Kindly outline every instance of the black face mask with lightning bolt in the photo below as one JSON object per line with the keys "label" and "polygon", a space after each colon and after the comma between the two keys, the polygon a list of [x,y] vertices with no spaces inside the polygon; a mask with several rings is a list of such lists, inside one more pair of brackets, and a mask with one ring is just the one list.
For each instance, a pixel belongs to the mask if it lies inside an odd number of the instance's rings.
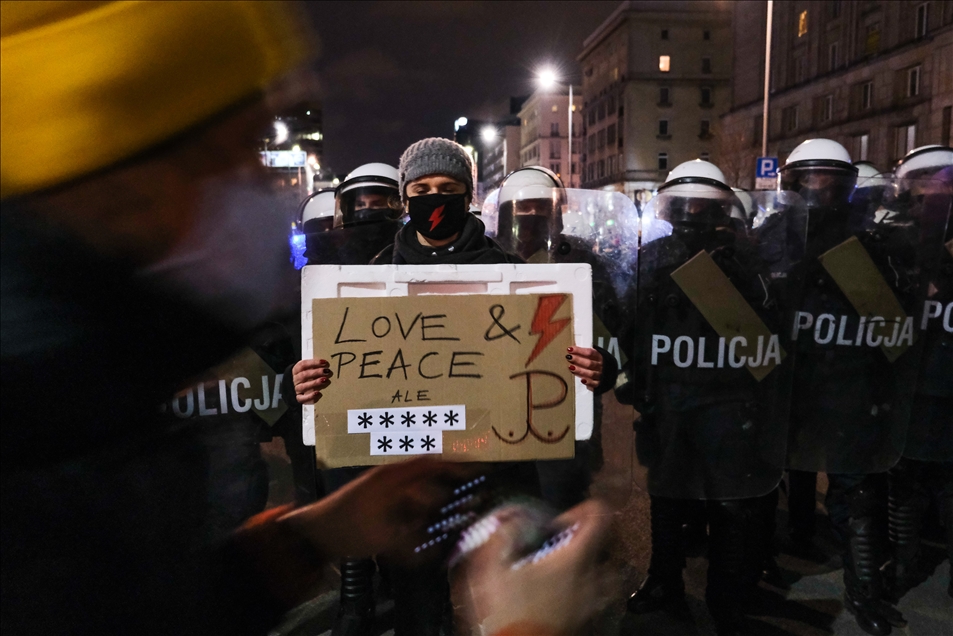
{"label": "black face mask with lightning bolt", "polygon": [[459,194],[431,194],[412,197],[408,199],[408,211],[411,224],[417,232],[429,239],[440,240],[446,239],[461,231],[465,225],[467,212],[466,193]]}

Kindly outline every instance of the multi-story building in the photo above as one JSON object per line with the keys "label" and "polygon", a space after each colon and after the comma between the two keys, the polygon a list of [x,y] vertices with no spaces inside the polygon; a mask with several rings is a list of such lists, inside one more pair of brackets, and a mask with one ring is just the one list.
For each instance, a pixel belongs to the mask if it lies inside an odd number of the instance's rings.
{"label": "multi-story building", "polygon": [[492,126],[495,133],[493,137],[481,135],[484,151],[484,183],[487,191],[497,187],[505,176],[521,166],[521,125],[519,114],[527,97],[512,97],[508,99],[505,109],[500,109],[505,113]]}
{"label": "multi-story building", "polygon": [[731,71],[731,12],[729,3],[696,1],[631,1],[623,2],[607,20],[583,42],[583,52],[578,57],[583,73],[584,145],[582,187],[614,189],[634,198],[641,191],[654,191],[676,164],[699,157],[718,162],[716,141],[720,133],[719,118],[728,108]]}
{"label": "multi-story building", "polygon": [[559,175],[566,187],[579,187],[579,161],[582,139],[582,120],[580,113],[583,100],[578,87],[573,87],[574,94],[572,108],[573,123],[572,158],[569,154],[569,103],[568,86],[550,90],[538,90],[528,97],[519,113],[520,123],[520,166],[541,165]]}
{"label": "multi-story building", "polygon": [[[801,141],[814,137],[831,138],[845,145],[854,160],[870,160],[882,170],[887,170],[911,148],[930,143],[950,144],[953,103],[953,1],[795,1],[774,3],[769,106],[768,155],[784,159]],[[739,3],[734,10],[735,49],[731,109],[722,119],[723,135],[718,139],[726,176],[740,187],[752,187],[756,160],[761,151],[766,3]]]}

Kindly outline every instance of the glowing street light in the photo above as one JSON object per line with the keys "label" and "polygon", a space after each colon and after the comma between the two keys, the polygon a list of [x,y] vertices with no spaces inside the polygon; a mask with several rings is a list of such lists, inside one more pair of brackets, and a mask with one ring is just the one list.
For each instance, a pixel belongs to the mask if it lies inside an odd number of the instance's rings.
{"label": "glowing street light", "polygon": [[491,143],[496,140],[497,136],[497,130],[492,126],[487,125],[481,131],[481,137],[484,143]]}
{"label": "glowing street light", "polygon": [[288,140],[290,132],[288,126],[283,122],[277,119],[274,123],[275,136],[274,143],[277,144],[281,144]]}
{"label": "glowing street light", "polygon": [[538,81],[540,86],[544,89],[550,89],[554,87],[558,81],[555,71],[550,68],[546,68],[538,71]]}

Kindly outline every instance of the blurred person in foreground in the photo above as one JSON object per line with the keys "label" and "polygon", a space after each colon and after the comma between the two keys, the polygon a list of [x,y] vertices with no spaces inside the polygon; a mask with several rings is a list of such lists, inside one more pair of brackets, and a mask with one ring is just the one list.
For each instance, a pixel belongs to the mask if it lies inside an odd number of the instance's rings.
{"label": "blurred person in foreground", "polygon": [[266,510],[220,543],[205,542],[201,529],[207,515],[207,459],[190,426],[159,421],[156,408],[185,379],[226,357],[242,343],[241,335],[284,306],[284,228],[268,219],[268,199],[257,185],[256,139],[270,118],[265,89],[308,59],[309,41],[301,16],[280,3],[2,3],[0,100],[2,344],[2,610],[0,624],[7,633],[265,633],[290,608],[310,597],[324,563],[347,554],[406,553],[416,542],[430,511],[451,497],[453,486],[473,470],[425,460],[377,468],[316,505]]}

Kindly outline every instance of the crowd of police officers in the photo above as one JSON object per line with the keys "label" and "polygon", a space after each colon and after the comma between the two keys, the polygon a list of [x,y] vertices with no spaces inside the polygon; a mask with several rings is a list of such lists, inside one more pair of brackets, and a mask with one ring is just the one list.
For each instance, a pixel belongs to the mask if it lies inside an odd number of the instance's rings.
{"label": "crowd of police officers", "polygon": [[[630,613],[653,612],[683,599],[686,542],[707,532],[709,568],[706,602],[720,634],[744,633],[746,601],[759,580],[776,573],[774,535],[780,483],[787,491],[792,553],[809,554],[813,549],[817,472],[828,474],[827,506],[832,528],[842,547],[846,606],[867,633],[883,635],[906,624],[895,604],[929,575],[919,544],[927,510],[938,511],[949,551],[953,522],[953,246],[949,217],[953,174],[953,149],[937,146],[917,148],[900,161],[894,173],[880,173],[868,162],[853,163],[841,144],[815,138],[798,145],[781,168],[778,191],[746,192],[731,188],[717,166],[699,159],[678,165],[640,211],[603,193],[564,189],[559,176],[537,165],[516,170],[486,200],[479,223],[481,257],[446,253],[446,262],[585,263],[592,265],[594,328],[622,346],[595,349],[604,376],[591,387],[631,407],[637,459],[651,502],[652,556],[647,578],[627,602]],[[308,264],[408,263],[398,234],[427,227],[404,222],[408,199],[397,168],[374,162],[353,170],[335,189],[316,192],[302,203],[295,232]],[[368,634],[374,615],[373,575],[379,566],[397,601],[397,633],[437,634],[450,628],[445,576],[435,571],[406,573],[365,559],[342,561],[341,608],[333,634]],[[260,356],[283,378],[281,423],[228,438],[241,447],[222,457],[256,466],[261,461],[251,440],[256,434],[284,436],[301,501],[333,491],[359,474],[360,469],[337,469],[315,478],[313,455],[302,446],[297,414],[302,391],[294,388],[297,344],[276,345],[298,331],[293,316],[255,343]],[[558,510],[586,499],[593,474],[603,466],[600,430],[610,425],[597,394],[595,435],[578,443],[573,460],[536,463],[535,494]],[[252,482],[229,518],[241,519],[263,508],[266,475],[251,469]],[[450,202],[454,194],[432,193],[433,204]]]}

